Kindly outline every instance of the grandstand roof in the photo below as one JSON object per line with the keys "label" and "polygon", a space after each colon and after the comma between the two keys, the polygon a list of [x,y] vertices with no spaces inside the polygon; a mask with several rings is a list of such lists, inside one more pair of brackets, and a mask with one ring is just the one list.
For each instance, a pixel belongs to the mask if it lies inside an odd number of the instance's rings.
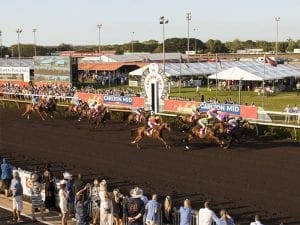
{"label": "grandstand roof", "polygon": [[[170,77],[185,76],[208,75],[214,74],[234,67],[237,67],[247,72],[266,79],[279,79],[285,77],[300,77],[300,65],[293,64],[278,64],[275,68],[267,63],[264,67],[264,63],[255,61],[230,61],[226,62],[217,63],[213,62],[191,63],[166,63],[165,68],[166,76]],[[129,75],[134,75],[141,76],[146,69],[150,66],[148,65],[136,70],[129,73]],[[158,64],[160,69],[163,69],[163,64]]]}
{"label": "grandstand roof", "polygon": [[[79,63],[86,62],[88,61],[93,63],[97,63],[102,62],[102,63],[109,62],[148,62],[146,63],[154,62],[158,62],[163,60],[163,54],[161,53],[131,53],[133,54],[115,55],[103,55],[99,58],[100,57],[87,57],[79,60]],[[187,55],[179,53],[165,53],[165,60],[171,62],[178,62],[182,59],[187,59]]]}
{"label": "grandstand roof", "polygon": [[34,69],[34,64],[33,59],[21,59],[19,62],[19,59],[15,58],[0,58],[0,67],[29,67],[30,69]]}
{"label": "grandstand roof", "polygon": [[106,71],[114,71],[122,67],[123,66],[136,66],[141,67],[146,65],[146,63],[136,62],[118,62],[100,63],[93,63],[89,62],[87,63],[80,63],[78,66],[78,70],[89,70]]}

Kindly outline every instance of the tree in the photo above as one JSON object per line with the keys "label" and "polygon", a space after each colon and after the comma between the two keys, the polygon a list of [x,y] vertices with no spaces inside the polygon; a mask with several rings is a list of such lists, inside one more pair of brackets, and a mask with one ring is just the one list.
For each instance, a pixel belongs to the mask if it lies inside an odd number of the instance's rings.
{"label": "tree", "polygon": [[298,47],[297,42],[293,41],[290,37],[288,40],[288,44],[286,50],[286,51],[291,52],[293,52],[295,48],[297,48]]}
{"label": "tree", "polygon": [[252,49],[256,48],[256,43],[254,41],[250,40],[245,40],[247,41],[243,42],[243,47],[246,49]]}
{"label": "tree", "polygon": [[73,50],[73,46],[71,44],[67,44],[63,43],[61,44],[57,47],[58,52],[59,51],[72,51]]}
{"label": "tree", "polygon": [[224,44],[219,40],[217,40],[209,39],[205,44],[207,51],[211,53],[224,53],[228,52],[228,50]]}

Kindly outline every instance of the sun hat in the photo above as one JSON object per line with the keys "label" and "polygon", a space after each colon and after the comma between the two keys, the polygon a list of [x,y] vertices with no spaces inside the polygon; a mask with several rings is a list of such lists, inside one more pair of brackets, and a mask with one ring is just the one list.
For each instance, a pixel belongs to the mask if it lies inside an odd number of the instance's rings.
{"label": "sun hat", "polygon": [[64,180],[62,180],[58,183],[61,185],[64,185],[68,183]]}
{"label": "sun hat", "polygon": [[141,198],[143,195],[143,190],[138,187],[136,187],[130,191],[130,194],[132,198]]}
{"label": "sun hat", "polygon": [[68,172],[64,172],[63,175],[64,179],[69,180],[73,179],[72,178],[72,174],[71,174]]}

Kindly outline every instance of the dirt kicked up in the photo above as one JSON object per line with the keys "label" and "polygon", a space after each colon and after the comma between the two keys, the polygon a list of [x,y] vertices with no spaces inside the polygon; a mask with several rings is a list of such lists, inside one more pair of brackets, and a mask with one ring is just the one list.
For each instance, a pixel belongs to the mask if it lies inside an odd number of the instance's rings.
{"label": "dirt kicked up", "polygon": [[184,147],[181,141],[182,137],[173,131],[165,136],[173,148],[167,152],[159,142],[148,139],[142,142],[142,151],[137,151],[135,147],[130,144],[131,139],[129,129],[119,122],[109,121],[105,127],[93,132],[89,131],[87,121],[80,122],[58,118],[53,120],[43,121],[36,117],[29,121],[20,117],[21,111],[14,110],[0,109],[0,158],[7,157],[13,164],[25,169],[32,169],[37,165],[42,166],[47,163],[51,163],[56,174],[61,174],[65,169],[74,174],[81,172],[89,179],[94,178],[107,178],[110,188],[118,187],[126,194],[135,184],[143,188],[146,194],[158,193],[160,196],[171,195],[174,199],[177,207],[186,198],[191,198],[194,209],[199,209],[205,199],[212,199],[215,212],[225,207],[239,224],[249,224],[255,214],[260,214],[264,224],[277,225],[281,222],[285,224],[300,224],[300,143],[291,141],[260,141],[250,140],[230,150],[225,151],[210,143],[193,143],[193,152],[183,152]]}

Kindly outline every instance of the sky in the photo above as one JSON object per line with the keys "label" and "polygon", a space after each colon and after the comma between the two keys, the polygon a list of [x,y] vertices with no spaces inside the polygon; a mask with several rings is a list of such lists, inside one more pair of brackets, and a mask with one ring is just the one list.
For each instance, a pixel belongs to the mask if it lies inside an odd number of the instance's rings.
{"label": "sky", "polygon": [[3,45],[7,46],[17,43],[16,28],[23,29],[21,36],[21,43],[33,43],[33,28],[37,29],[36,35],[37,43],[41,45],[56,45],[62,43],[77,45],[86,45],[97,44],[98,40],[97,24],[100,23],[104,26],[101,30],[101,44],[110,44],[130,42],[134,31],[133,39],[143,41],[151,39],[162,41],[162,27],[159,23],[159,16],[164,16],[170,21],[166,26],[166,37],[187,37],[187,27],[186,12],[192,12],[190,36],[206,41],[211,38],[223,41],[229,41],[237,38],[241,40],[261,40],[276,41],[276,26],[275,17],[280,17],[279,28],[279,41],[284,41],[289,38],[300,39],[300,0],[0,0],[1,4],[0,23]]}

